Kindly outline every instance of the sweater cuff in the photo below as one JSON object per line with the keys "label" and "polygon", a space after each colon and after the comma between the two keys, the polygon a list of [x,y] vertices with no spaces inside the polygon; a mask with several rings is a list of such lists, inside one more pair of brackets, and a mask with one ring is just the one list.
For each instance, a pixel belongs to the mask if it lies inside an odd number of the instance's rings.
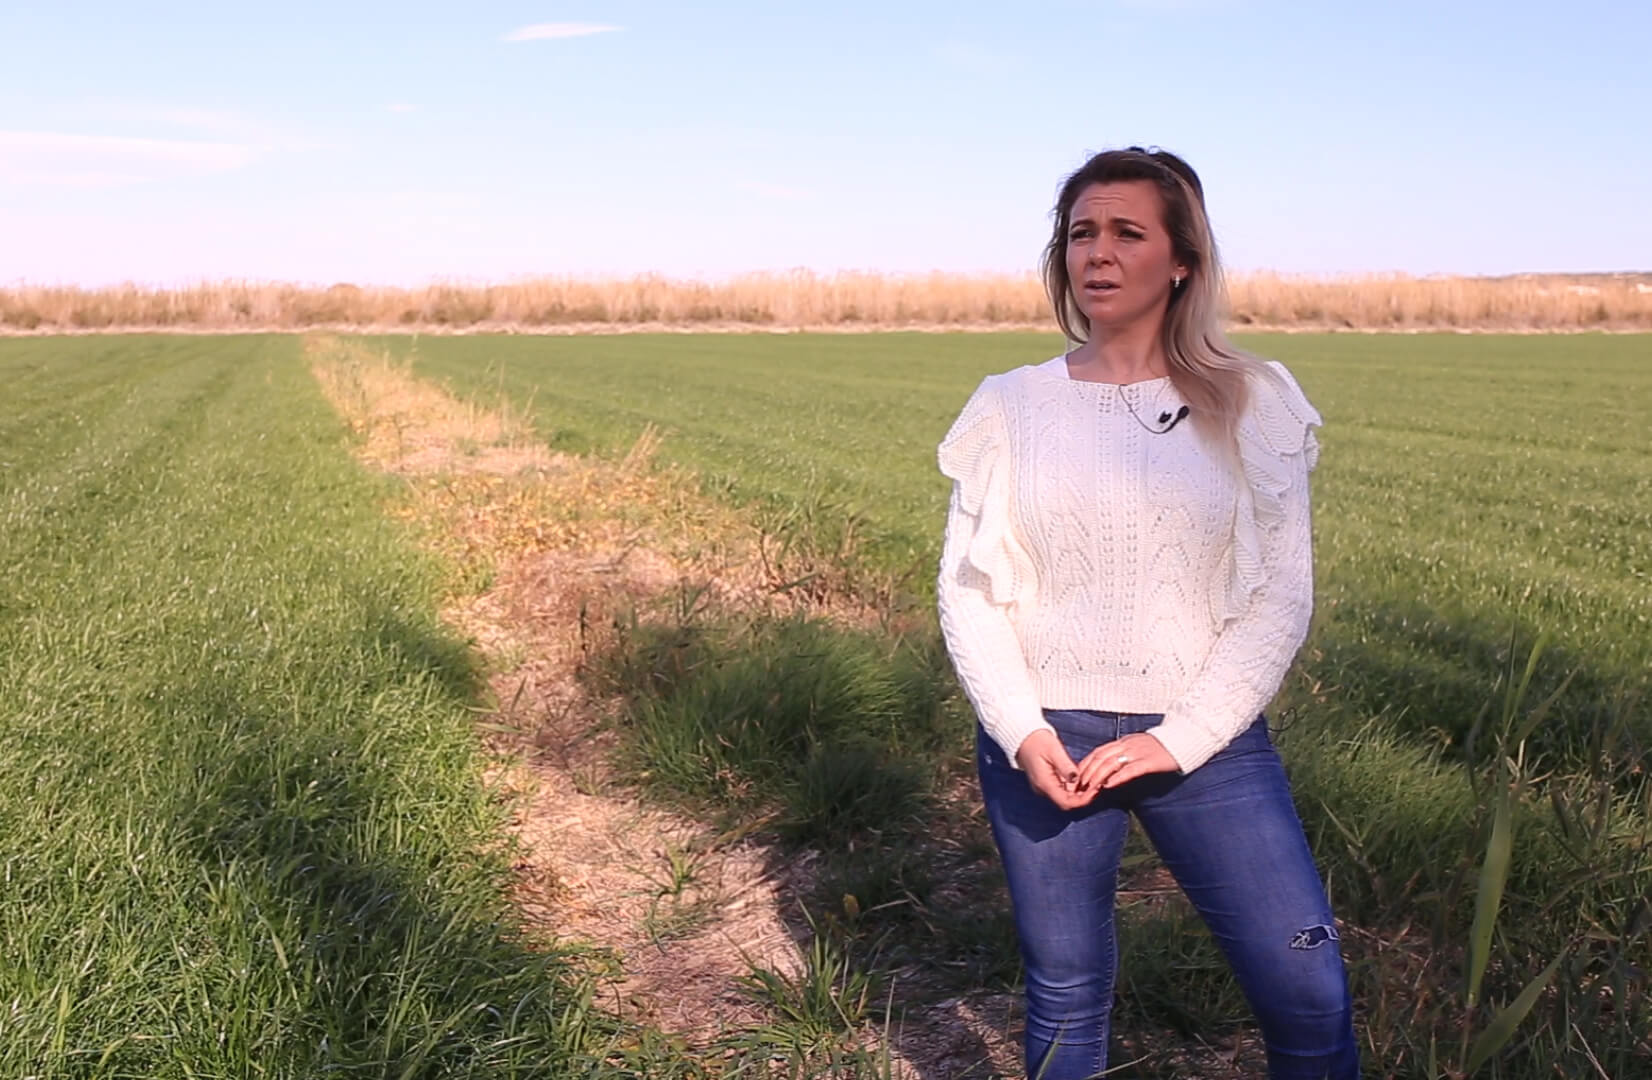
{"label": "sweater cuff", "polygon": [[1204,727],[1187,719],[1167,716],[1164,722],[1148,730],[1147,734],[1156,738],[1176,762],[1182,774],[1188,774],[1210,759],[1225,745],[1225,741]]}
{"label": "sweater cuff", "polygon": [[1020,747],[1027,737],[1040,730],[1048,730],[1054,734],[1055,730],[1043,717],[1042,709],[1035,707],[1031,711],[1017,710],[1015,716],[1002,718],[990,728],[986,728],[987,733],[1004,752],[1012,768],[1022,771],[1016,756]]}

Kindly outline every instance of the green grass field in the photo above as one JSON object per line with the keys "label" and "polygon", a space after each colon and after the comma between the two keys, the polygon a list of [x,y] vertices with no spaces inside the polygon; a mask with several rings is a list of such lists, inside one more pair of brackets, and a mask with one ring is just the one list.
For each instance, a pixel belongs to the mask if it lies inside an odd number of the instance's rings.
{"label": "green grass field", "polygon": [[503,812],[485,790],[472,725],[474,674],[465,649],[435,618],[441,571],[381,515],[390,489],[354,464],[342,427],[320,396],[292,338],[0,340],[0,691],[0,1076],[24,1077],[596,1076],[609,1036],[588,1008],[591,989],[560,954],[514,945],[498,842]]}
{"label": "green grass field", "polygon": [[[481,690],[469,655],[434,614],[447,573],[386,515],[394,487],[363,472],[290,337],[0,339],[0,348],[0,937],[0,1076],[705,1076],[597,1011],[580,964],[520,941],[506,901],[501,808],[486,792],[471,723]],[[1244,342],[1289,363],[1327,419],[1316,489],[1320,616],[1279,707],[1297,793],[1340,912],[1382,933],[1430,938],[1430,1002],[1456,1001],[1459,943],[1474,913],[1477,874],[1507,773],[1486,730],[1471,749],[1463,737],[1541,631],[1553,636],[1524,705],[1557,694],[1515,772],[1525,785],[1510,805],[1513,863],[1486,987],[1501,1004],[1559,954],[1558,989],[1491,1075],[1539,1077],[1601,1057],[1615,1071],[1646,1066],[1623,1026],[1642,1023],[1652,949],[1646,699],[1652,656],[1652,364],[1646,337],[1296,336]],[[1059,346],[1039,335],[894,335],[388,339],[423,373],[489,406],[506,399],[559,449],[619,455],[653,422],[666,432],[662,456],[693,469],[708,490],[829,533],[853,517],[870,541],[859,557],[928,591],[946,494],[933,447],[981,375],[1047,357]],[[679,648],[669,627],[643,628],[615,676],[665,641],[682,677],[634,700],[635,738],[686,799],[718,798],[704,768],[707,739],[730,750],[715,772],[783,805],[781,843],[820,849],[824,883],[868,902],[848,945],[938,934],[963,986],[1015,977],[1001,912],[947,911],[952,869],[923,864],[894,829],[868,843],[869,824],[896,803],[921,840],[935,808],[909,798],[927,770],[957,769],[969,731],[922,631],[893,650],[874,636],[789,624],[715,627]],[[1233,1024],[1241,1007],[1199,932],[1170,917],[1132,933],[1128,1014],[1194,1031]],[[1454,1014],[1413,1015],[1414,991],[1390,998],[1411,953],[1362,951],[1352,973],[1375,1049],[1415,1051]],[[806,709],[772,706],[800,686]]]}

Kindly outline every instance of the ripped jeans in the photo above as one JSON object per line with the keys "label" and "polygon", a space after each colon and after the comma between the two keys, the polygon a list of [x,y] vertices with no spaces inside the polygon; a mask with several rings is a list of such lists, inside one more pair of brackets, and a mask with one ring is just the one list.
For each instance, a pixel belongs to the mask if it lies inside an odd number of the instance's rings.
{"label": "ripped jeans", "polygon": [[[1117,962],[1113,896],[1130,813],[1134,813],[1165,864],[1204,919],[1232,968],[1262,1028],[1271,1080],[1358,1080],[1359,1069],[1350,998],[1333,917],[1289,792],[1288,781],[1262,718],[1191,774],[1151,775],[1099,795],[1087,808],[1065,812],[1034,791],[993,740],[978,730],[978,766],[988,815],[1008,878],[1026,982],[1026,1057],[1029,1077],[1064,1080],[1094,1077],[1105,1069]],[[1098,744],[1157,726],[1162,716],[1046,709],[1045,715],[1076,763]]]}

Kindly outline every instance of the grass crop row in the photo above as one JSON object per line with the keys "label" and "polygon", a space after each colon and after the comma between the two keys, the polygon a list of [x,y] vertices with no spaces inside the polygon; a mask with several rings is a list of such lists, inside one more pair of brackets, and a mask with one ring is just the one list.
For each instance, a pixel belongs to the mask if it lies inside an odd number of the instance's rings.
{"label": "grass crop row", "polygon": [[521,941],[506,903],[501,806],[488,794],[469,720],[476,685],[466,652],[433,615],[441,573],[381,513],[390,490],[358,469],[290,338],[0,341],[0,460],[0,1074],[20,1077],[621,1076],[616,1028],[591,1008],[592,986],[575,954]]}

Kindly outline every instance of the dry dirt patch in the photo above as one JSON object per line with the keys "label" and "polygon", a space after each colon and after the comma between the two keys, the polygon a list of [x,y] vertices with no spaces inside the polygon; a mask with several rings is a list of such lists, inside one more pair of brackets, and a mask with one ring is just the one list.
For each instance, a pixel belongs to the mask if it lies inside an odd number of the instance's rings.
{"label": "dry dirt patch", "polygon": [[[501,780],[519,796],[513,825],[520,848],[517,895],[530,921],[557,936],[578,938],[610,950],[625,974],[618,1004],[674,1031],[703,1035],[754,1021],[754,1010],[730,991],[749,961],[785,969],[796,965],[799,953],[778,913],[780,899],[750,845],[718,845],[705,826],[647,806],[611,782],[599,722],[606,703],[594,700],[577,674],[619,611],[666,596],[687,581],[719,581],[727,594],[756,588],[729,575],[727,545],[689,536],[692,525],[731,531],[718,508],[706,504],[685,515],[685,495],[645,468],[654,438],[647,435],[625,461],[613,465],[549,453],[519,417],[461,402],[365,347],[320,337],[308,343],[313,368],[325,392],[359,437],[358,452],[372,466],[408,478],[410,495],[403,509],[471,579],[489,582],[479,591],[459,590],[443,615],[474,640],[486,660],[499,712],[483,722],[504,763]],[[676,520],[673,530],[657,528],[658,517]]]}
{"label": "dry dirt patch", "polygon": [[[551,453],[534,441],[525,418],[460,402],[366,347],[321,335],[306,341],[312,367],[323,390],[357,435],[361,459],[408,482],[400,511],[460,570],[445,617],[474,641],[486,660],[497,711],[481,723],[499,756],[498,781],[515,795],[516,901],[532,927],[605,949],[617,969],[609,1006],[700,1044],[769,1019],[737,986],[754,964],[791,974],[803,964],[794,928],[799,884],[810,879],[806,856],[780,868],[774,853],[756,841],[718,836],[708,824],[659,809],[617,783],[608,765],[611,738],[600,722],[613,703],[596,699],[581,671],[612,635],[616,617],[692,594],[696,602],[777,611],[804,605],[862,625],[873,616],[844,599],[776,589],[792,572],[772,565],[761,533],[728,508],[699,496],[681,478],[647,466],[659,436],[647,431],[624,461],[605,462]],[[1007,1035],[1010,1003],[1002,994],[943,1001],[925,1017],[908,1016],[897,1043],[896,1060],[905,1075],[929,1078],[1001,1075],[1017,1053]]]}

